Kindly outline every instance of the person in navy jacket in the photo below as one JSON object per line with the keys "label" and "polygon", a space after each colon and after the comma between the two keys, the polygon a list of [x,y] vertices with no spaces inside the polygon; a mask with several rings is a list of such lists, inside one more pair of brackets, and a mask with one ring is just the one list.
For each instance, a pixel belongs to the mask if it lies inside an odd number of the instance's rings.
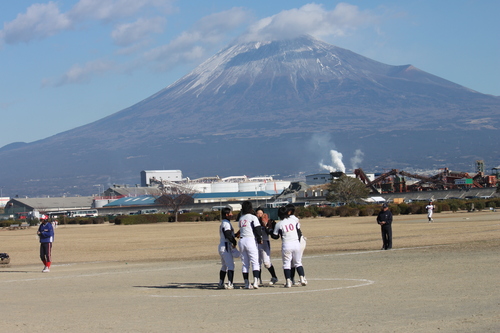
{"label": "person in navy jacket", "polygon": [[382,236],[383,244],[382,250],[388,250],[392,249],[392,224],[393,216],[386,203],[382,204],[382,209],[379,213],[377,217],[377,222],[381,227],[381,232]]}
{"label": "person in navy jacket", "polygon": [[52,225],[49,221],[48,217],[44,216],[41,218],[42,222],[39,227],[37,233],[39,237],[40,243],[40,257],[45,266],[42,272],[46,273],[50,272],[52,244],[54,239],[54,230]]}

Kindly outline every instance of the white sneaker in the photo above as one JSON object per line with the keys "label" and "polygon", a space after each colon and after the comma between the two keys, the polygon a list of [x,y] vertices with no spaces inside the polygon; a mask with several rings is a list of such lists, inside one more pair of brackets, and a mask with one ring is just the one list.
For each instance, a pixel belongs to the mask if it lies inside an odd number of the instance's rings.
{"label": "white sneaker", "polygon": [[287,288],[291,288],[292,286],[292,281],[291,279],[287,279],[285,284],[284,287]]}
{"label": "white sneaker", "polygon": [[226,286],[226,289],[231,290],[235,289],[234,288],[234,285],[232,283],[228,283]]}
{"label": "white sneaker", "polygon": [[50,272],[50,269],[47,267],[43,267],[45,268],[41,271],[44,273]]}
{"label": "white sneaker", "polygon": [[253,285],[253,289],[258,289],[259,287],[259,279],[255,278],[254,281]]}
{"label": "white sneaker", "polygon": [[305,277],[304,276],[300,276],[300,283],[302,286],[306,286],[307,285],[307,281]]}
{"label": "white sneaker", "polygon": [[269,283],[269,285],[273,285],[278,282],[278,278],[274,277],[272,278],[271,279]]}
{"label": "white sneaker", "polygon": [[253,287],[249,282],[249,280],[245,280],[245,284],[244,289],[253,289]]}

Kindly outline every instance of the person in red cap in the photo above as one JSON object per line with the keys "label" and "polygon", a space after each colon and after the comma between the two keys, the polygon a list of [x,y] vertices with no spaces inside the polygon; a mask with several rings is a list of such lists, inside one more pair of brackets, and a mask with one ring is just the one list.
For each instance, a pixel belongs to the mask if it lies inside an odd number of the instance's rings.
{"label": "person in red cap", "polygon": [[52,244],[54,239],[54,229],[47,216],[43,215],[41,218],[42,223],[40,225],[38,229],[37,234],[39,236],[40,244],[40,257],[45,266],[42,272],[46,273],[50,272]]}

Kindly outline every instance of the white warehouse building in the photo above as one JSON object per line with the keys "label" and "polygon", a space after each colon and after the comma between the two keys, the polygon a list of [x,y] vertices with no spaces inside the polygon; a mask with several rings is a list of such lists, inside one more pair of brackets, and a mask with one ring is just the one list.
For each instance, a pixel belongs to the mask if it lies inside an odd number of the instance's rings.
{"label": "white warehouse building", "polygon": [[154,179],[158,181],[163,181],[178,182],[182,181],[182,170],[146,170],[140,172],[141,180],[141,186],[146,187],[151,185],[151,179]]}
{"label": "white warehouse building", "polygon": [[199,193],[225,193],[248,192],[266,192],[272,195],[279,194],[285,189],[289,187],[291,182],[289,181],[276,180],[269,176],[261,177],[233,176],[224,178],[214,177],[205,177],[196,179],[182,178],[182,170],[146,170],[141,172],[141,187],[155,187],[162,182],[177,182]]}

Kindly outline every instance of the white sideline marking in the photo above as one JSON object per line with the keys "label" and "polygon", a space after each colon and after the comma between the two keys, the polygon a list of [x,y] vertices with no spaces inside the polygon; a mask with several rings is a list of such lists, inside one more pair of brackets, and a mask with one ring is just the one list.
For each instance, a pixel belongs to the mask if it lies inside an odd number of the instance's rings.
{"label": "white sideline marking", "polygon": [[[148,295],[149,297],[164,298],[190,298],[213,297],[255,296],[276,295],[281,295],[305,293],[321,292],[339,290],[367,286],[375,283],[375,281],[366,279],[330,278],[320,278],[316,279],[308,279],[308,281],[355,281],[360,283],[348,286],[331,288],[311,289],[308,287],[279,288],[279,291],[271,292],[264,292],[264,293],[254,290],[235,289],[234,291],[224,290],[219,290],[220,294],[202,295]],[[295,289],[301,289],[299,290],[293,290]],[[239,292],[241,290],[244,292]]]}
{"label": "white sideline marking", "polygon": [[[2,283],[23,282],[32,281],[36,281],[56,279],[67,279],[94,277],[101,276],[117,274],[125,274],[136,273],[137,270],[128,270],[114,271],[104,272],[100,273],[82,274],[71,275],[57,276],[52,275],[48,276],[50,274],[57,274],[55,273],[49,273],[43,276],[45,277],[30,278],[9,280],[4,281],[0,281]],[[190,266],[178,267],[166,267],[146,269],[141,270],[140,272],[150,272],[170,270],[183,270],[191,268],[196,267],[212,266],[214,264],[210,264],[206,263],[208,264],[203,264]],[[42,275],[41,271],[38,272]],[[146,265],[144,264],[138,264],[141,265]]]}

